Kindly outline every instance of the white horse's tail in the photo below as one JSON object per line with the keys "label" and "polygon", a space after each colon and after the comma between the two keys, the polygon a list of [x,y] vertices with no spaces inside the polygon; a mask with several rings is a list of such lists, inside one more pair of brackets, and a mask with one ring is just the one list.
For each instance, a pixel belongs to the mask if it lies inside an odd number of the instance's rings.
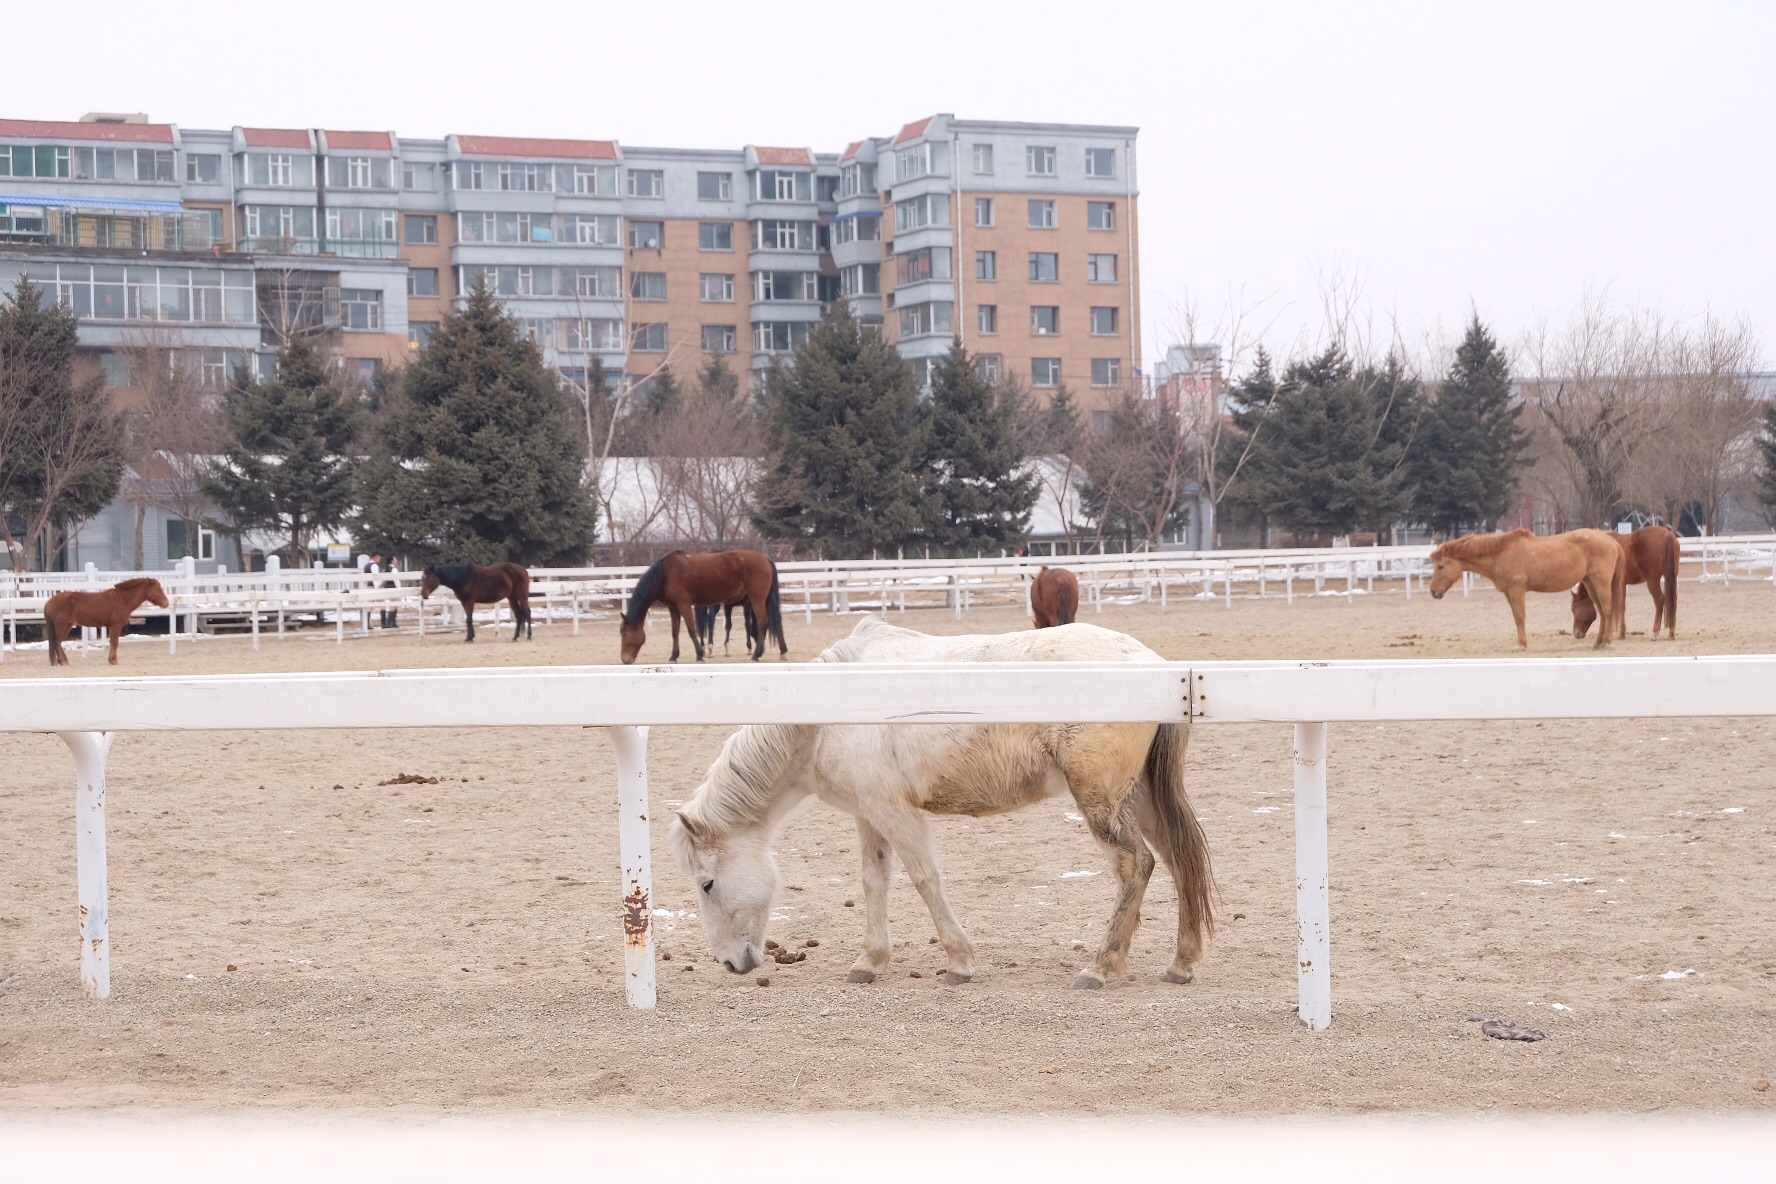
{"label": "white horse's tail", "polygon": [[1212,901],[1215,887],[1207,840],[1185,792],[1184,776],[1189,732],[1189,724],[1164,724],[1159,727],[1146,757],[1144,776],[1156,825],[1153,840],[1177,887],[1181,932],[1194,931],[1200,948],[1214,932]]}

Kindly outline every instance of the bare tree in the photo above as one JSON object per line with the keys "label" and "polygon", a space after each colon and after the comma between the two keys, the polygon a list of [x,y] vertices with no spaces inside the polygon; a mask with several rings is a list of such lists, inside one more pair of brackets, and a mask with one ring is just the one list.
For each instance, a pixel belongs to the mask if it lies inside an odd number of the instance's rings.
{"label": "bare tree", "polygon": [[200,488],[201,465],[221,449],[226,437],[220,394],[190,363],[175,332],[158,327],[134,334],[124,349],[141,402],[127,416],[127,462],[135,477],[125,486],[125,495],[135,508],[134,568],[140,571],[144,562],[144,525],[148,508],[158,508],[185,523],[189,536],[204,522],[213,522],[214,508]]}
{"label": "bare tree", "polygon": [[681,543],[723,547],[758,541],[752,521],[751,489],[757,460],[764,452],[763,434],[748,399],[741,393],[738,379],[719,358],[713,358],[665,415],[656,416],[648,432],[659,486],[673,534]]}

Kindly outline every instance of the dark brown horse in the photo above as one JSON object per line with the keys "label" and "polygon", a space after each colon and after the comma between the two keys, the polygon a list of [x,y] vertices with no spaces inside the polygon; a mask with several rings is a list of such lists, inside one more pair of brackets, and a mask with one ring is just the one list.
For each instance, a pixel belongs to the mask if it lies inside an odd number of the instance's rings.
{"label": "dark brown horse", "polygon": [[44,605],[45,629],[49,647],[49,660],[52,665],[66,665],[69,661],[61,643],[71,626],[104,627],[109,635],[109,664],[117,664],[119,638],[126,629],[131,615],[147,600],[164,609],[170,603],[158,580],[144,577],[122,581],[110,589],[99,592],[65,591],[52,596]]}
{"label": "dark brown horse", "polygon": [[1064,568],[1050,568],[1045,566],[1040,569],[1031,586],[1031,609],[1037,629],[1073,623],[1076,617],[1079,597],[1078,581],[1074,573]]}
{"label": "dark brown horse", "polygon": [[742,607],[745,642],[750,648],[754,643],[756,623],[744,599],[728,601],[725,605],[699,605],[695,608],[697,632],[706,650],[713,647],[716,621],[719,616],[725,616],[724,654],[730,651],[733,611],[735,607]]}
{"label": "dark brown horse", "polygon": [[516,623],[513,641],[532,636],[529,601],[529,571],[519,564],[507,562],[486,566],[461,562],[426,566],[423,570],[421,586],[422,601],[441,585],[452,589],[462,606],[467,624],[466,643],[475,641],[474,608],[476,604],[496,604],[501,600],[508,600]]}
{"label": "dark brown horse", "polygon": [[[1641,528],[1628,535],[1613,535],[1625,554],[1625,585],[1645,583],[1652,598],[1655,611],[1652,636],[1656,637],[1662,628],[1666,629],[1669,639],[1674,639],[1679,564],[1681,549],[1678,537],[1667,527],[1655,525]],[[1583,638],[1597,618],[1597,611],[1583,585],[1572,593],[1572,603],[1575,638]],[[1626,637],[1625,605],[1618,606],[1619,636]]]}
{"label": "dark brown horse", "polygon": [[671,615],[673,642],[671,661],[679,660],[679,633],[681,618],[690,630],[698,662],[704,661],[705,652],[695,612],[697,605],[723,606],[742,601],[757,625],[751,657],[757,662],[764,654],[767,636],[776,640],[782,655],[788,653],[782,625],[776,565],[766,556],[751,549],[702,554],[673,551],[651,566],[637,582],[621,623],[621,661],[631,665],[646,641],[645,626],[648,610],[656,603],[666,603]]}

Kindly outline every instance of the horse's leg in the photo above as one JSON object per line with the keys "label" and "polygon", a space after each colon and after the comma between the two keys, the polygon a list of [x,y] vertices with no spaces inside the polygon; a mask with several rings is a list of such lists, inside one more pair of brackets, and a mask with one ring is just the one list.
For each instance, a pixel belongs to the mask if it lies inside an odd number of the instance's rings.
{"label": "horse's leg", "polygon": [[1080,972],[1073,981],[1074,989],[1097,989],[1113,976],[1126,972],[1128,949],[1140,920],[1140,907],[1156,860],[1139,832],[1138,805],[1130,779],[1122,778],[1120,786],[1101,773],[1118,762],[1095,759],[1088,761],[1068,760],[1068,785],[1092,833],[1110,856],[1118,882],[1118,893],[1103,942],[1090,968]]}
{"label": "horse's leg", "polygon": [[[1520,649],[1527,649],[1525,592],[1521,586],[1513,584],[1503,589],[1511,609],[1515,621],[1517,636],[1517,643]],[[1594,599],[1594,605],[1608,602]]]}
{"label": "horse's leg", "polygon": [[761,660],[766,648],[765,639],[766,604],[769,591],[756,597],[749,597],[748,602],[749,608],[758,624],[754,634],[750,657],[755,662]]}
{"label": "horse's leg", "polygon": [[951,909],[944,890],[938,856],[925,816],[913,808],[871,820],[889,842],[930,912],[949,963],[942,979],[952,985],[969,981],[974,976],[974,950],[971,942]]}
{"label": "horse's leg", "polygon": [[115,622],[111,622],[106,626],[109,640],[108,653],[108,664],[115,665],[118,661],[118,649],[120,636],[123,631],[123,626]]}
{"label": "horse's leg", "polygon": [[67,664],[67,658],[61,643],[61,635],[65,632],[66,626],[45,616],[45,632],[48,643],[50,665],[54,666]]}
{"label": "horse's leg", "polygon": [[862,952],[848,973],[848,982],[871,983],[888,969],[891,951],[888,903],[891,880],[891,854],[887,838],[861,816],[856,819],[859,836],[865,911],[865,932]]}
{"label": "horse's leg", "polygon": [[700,630],[696,629],[695,603],[688,603],[684,606],[683,613],[687,626],[691,634],[698,662],[705,662],[706,652],[702,640]]}
{"label": "horse's leg", "polygon": [[513,594],[507,597],[509,607],[513,615],[515,628],[514,635],[511,641],[516,642],[521,639],[524,631],[524,611],[518,598]]}
{"label": "horse's leg", "polygon": [[471,643],[475,640],[474,619],[474,603],[471,598],[459,595],[459,601],[464,612],[466,624],[466,643]]}
{"label": "horse's leg", "polygon": [[1616,617],[1620,611],[1617,605],[1619,580],[1604,582],[1588,571],[1585,578],[1587,589],[1595,604],[1608,604],[1610,609],[1599,623],[1603,625],[1592,648],[1607,648],[1614,642],[1616,634]]}
{"label": "horse's leg", "polygon": [[[672,638],[673,644],[669,661],[676,663],[680,656],[680,644],[679,640],[680,626],[680,614],[677,605],[669,602],[668,607],[671,623]],[[692,623],[694,633],[694,617]]]}

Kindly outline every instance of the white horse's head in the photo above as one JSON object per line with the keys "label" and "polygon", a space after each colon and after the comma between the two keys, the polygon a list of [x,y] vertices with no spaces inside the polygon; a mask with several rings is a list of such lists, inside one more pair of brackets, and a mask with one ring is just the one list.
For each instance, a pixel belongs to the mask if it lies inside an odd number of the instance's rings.
{"label": "white horse's head", "polygon": [[717,835],[696,811],[703,790],[676,815],[669,834],[678,862],[697,888],[698,912],[715,955],[731,973],[744,974],[763,963],[765,931],[773,905],[781,890],[781,875],[770,847],[771,827],[763,826],[738,829]]}

